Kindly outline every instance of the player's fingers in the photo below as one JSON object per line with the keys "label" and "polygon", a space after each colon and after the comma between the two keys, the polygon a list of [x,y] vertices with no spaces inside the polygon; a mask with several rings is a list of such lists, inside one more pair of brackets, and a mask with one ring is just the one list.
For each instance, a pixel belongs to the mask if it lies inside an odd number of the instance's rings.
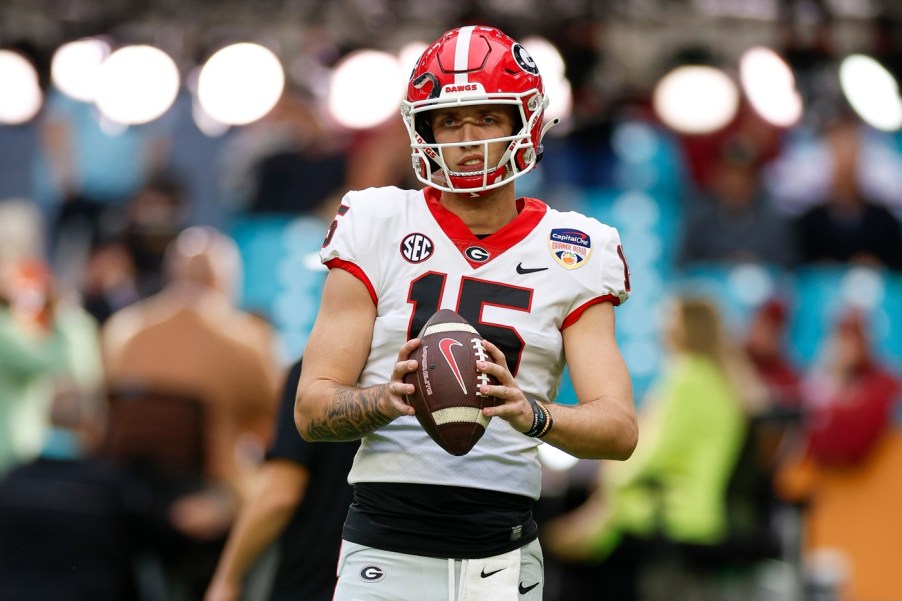
{"label": "player's fingers", "polygon": [[487,339],[483,339],[482,343],[484,347],[489,353],[494,363],[501,365],[507,368],[506,358],[501,350],[495,345]]}
{"label": "player's fingers", "polygon": [[506,368],[507,367],[487,361],[478,361],[476,365],[478,370],[489,375],[494,377],[500,384],[508,386],[514,385],[514,378]]}
{"label": "player's fingers", "polygon": [[400,395],[398,401],[393,401],[393,405],[395,409],[399,415],[413,415],[415,412],[414,408],[410,405],[407,401],[406,395]]}
{"label": "player's fingers", "polygon": [[521,432],[525,432],[532,426],[533,414],[531,407],[523,395],[519,391],[515,391],[516,393],[509,399],[501,399],[506,401],[493,407],[487,407],[483,409],[483,414],[487,417],[497,417],[506,420],[517,430]]}
{"label": "player's fingers", "polygon": [[413,352],[420,344],[420,339],[415,338],[405,342],[399,349],[398,360],[400,361],[408,359]]}
{"label": "player's fingers", "polygon": [[415,372],[418,366],[418,361],[411,359],[404,359],[406,360],[401,360],[396,363],[392,372],[391,379],[393,381],[403,381],[406,375],[410,373]]}
{"label": "player's fingers", "polygon": [[486,396],[492,396],[506,403],[521,400],[525,400],[520,390],[514,386],[500,385],[480,385],[480,393]]}
{"label": "player's fingers", "polygon": [[389,383],[389,392],[396,396],[403,397],[407,395],[415,393],[415,385],[406,383],[402,380],[399,381],[393,381]]}
{"label": "player's fingers", "polygon": [[410,358],[414,350],[420,345],[420,339],[411,339],[404,343],[399,349],[398,360],[395,365],[391,375],[391,380],[403,380],[406,375],[416,370],[418,365],[417,361]]}
{"label": "player's fingers", "polygon": [[415,389],[414,384],[408,384],[402,381],[390,381],[387,387],[389,393],[386,399],[394,411],[399,415],[414,415],[414,409],[409,403],[407,399],[409,395],[414,393]]}

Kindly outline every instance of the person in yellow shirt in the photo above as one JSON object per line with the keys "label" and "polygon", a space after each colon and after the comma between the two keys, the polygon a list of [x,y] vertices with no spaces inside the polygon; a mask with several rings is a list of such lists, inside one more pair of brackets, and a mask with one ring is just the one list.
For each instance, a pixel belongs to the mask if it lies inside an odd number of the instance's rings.
{"label": "person in yellow shirt", "polygon": [[748,376],[724,340],[717,307],[707,300],[683,298],[674,301],[668,319],[664,342],[670,352],[669,362],[643,405],[640,417],[640,440],[632,459],[620,464],[607,463],[602,466],[598,489],[585,504],[547,524],[541,539],[552,554],[564,560],[600,562],[592,574],[598,589],[610,598],[626,601],[638,598],[638,570],[649,543],[656,535],[675,542],[715,544],[727,534],[726,490],[746,435],[745,401],[740,394],[739,380]]}

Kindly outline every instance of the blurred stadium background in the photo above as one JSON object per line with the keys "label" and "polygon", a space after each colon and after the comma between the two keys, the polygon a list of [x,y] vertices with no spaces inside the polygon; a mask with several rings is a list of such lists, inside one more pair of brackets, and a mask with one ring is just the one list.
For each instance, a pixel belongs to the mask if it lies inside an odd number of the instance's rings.
{"label": "blurred stadium background", "polygon": [[[640,402],[661,367],[661,314],[669,293],[690,290],[717,301],[737,341],[742,340],[755,310],[775,297],[789,306],[787,342],[792,359],[805,368],[815,364],[834,319],[850,306],[864,310],[879,357],[902,371],[902,277],[898,271],[871,265],[774,265],[756,258],[677,264],[689,199],[706,182],[715,156],[726,144],[742,138],[762,160],[761,185],[778,211],[792,218],[819,201],[831,180],[820,132],[839,114],[851,111],[861,122],[860,184],[870,197],[902,216],[902,110],[898,84],[902,71],[902,3],[890,0],[474,0],[451,2],[424,0],[157,0],[5,0],[0,6],[0,199],[32,199],[50,220],[61,200],[43,126],[50,117],[67,119],[80,138],[76,167],[110,188],[133,191],[143,182],[144,141],[165,140],[161,164],[185,185],[188,215],[181,225],[214,225],[234,235],[245,263],[240,303],[277,326],[284,363],[301,354],[318,302],[323,273],[315,257],[323,234],[321,217],[310,216],[312,206],[255,207],[237,172],[268,144],[279,123],[297,123],[272,111],[289,94],[299,97],[330,156],[353,156],[342,180],[371,184],[405,183],[407,165],[387,166],[370,180],[364,165],[398,149],[398,106],[412,62],[426,42],[453,25],[481,22],[497,25],[528,46],[548,83],[552,113],[563,121],[546,139],[546,159],[518,190],[594,216],[620,229],[632,272],[633,297],[618,313],[618,335]],[[313,150],[302,187],[315,189],[331,165]],[[62,268],[57,277],[77,289],[83,276]],[[574,401],[565,381],[561,401]],[[317,201],[336,190],[317,191]]]}
{"label": "blurred stadium background", "polygon": [[[896,80],[901,64],[898,23],[902,7],[888,0],[709,0],[412,2],[408,1],[125,2],[7,0],[0,9],[0,78],[0,198],[31,197],[51,212],[55,199],[42,180],[39,126],[48,106],[79,104],[93,106],[101,137],[156,135],[170,139],[167,162],[188,183],[192,222],[231,227],[248,259],[243,303],[279,324],[288,358],[301,350],[318,291],[294,270],[308,249],[273,234],[285,230],[279,219],[246,223],[223,191],[222,154],[231,140],[272,109],[284,88],[302,90],[334,137],[346,139],[397,120],[397,106],[411,62],[424,43],[452,24],[482,20],[498,24],[528,43],[548,82],[553,112],[564,121],[549,137],[547,160],[523,192],[546,195],[554,205],[578,207],[622,229],[637,293],[621,313],[622,344],[640,393],[656,370],[659,353],[655,316],[666,288],[690,274],[675,271],[674,259],[686,196],[702,179],[713,148],[741,127],[751,111],[772,156],[784,160],[766,184],[787,212],[799,212],[823,188],[826,171],[817,159],[816,127],[842,104],[850,104],[873,129],[869,135],[878,160],[864,165],[866,184],[897,210],[902,206],[902,171],[898,151],[902,113]],[[897,364],[902,353],[902,320],[890,318],[898,308],[899,279],[873,270],[777,270],[755,262],[693,271],[692,279],[724,303],[734,327],[741,328],[749,311],[777,292],[793,302],[792,351],[804,364],[813,360],[821,331],[840,305],[851,303],[873,310],[876,342]],[[142,159],[108,150],[100,138],[84,142],[95,157],[80,159],[86,169],[116,169]],[[119,153],[109,168],[104,165],[104,151]]]}

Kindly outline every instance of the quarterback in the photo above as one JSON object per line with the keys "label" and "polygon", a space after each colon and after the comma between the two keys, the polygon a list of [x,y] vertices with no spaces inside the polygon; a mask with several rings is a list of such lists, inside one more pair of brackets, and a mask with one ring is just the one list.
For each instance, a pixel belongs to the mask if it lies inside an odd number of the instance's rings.
{"label": "quarterback", "polygon": [[[457,600],[538,601],[543,597],[543,563],[531,506],[541,490],[537,445],[548,443],[580,458],[627,459],[639,438],[630,377],[615,340],[614,308],[627,300],[630,292],[629,271],[616,229],[574,212],[559,212],[538,199],[516,197],[514,181],[534,168],[541,157],[547,99],[537,67],[525,48],[494,27],[470,26],[448,31],[424,51],[412,72],[401,114],[410,136],[414,172],[425,188],[418,190],[384,188],[348,192],[322,244],[321,259],[329,268],[320,311],[306,349],[294,412],[299,433],[308,441],[363,440],[348,479],[355,491],[344,529],[335,600],[453,601]],[[422,428],[404,398],[414,390],[403,378],[419,367],[411,358],[421,326],[439,309],[453,309],[480,332],[491,360],[477,363],[477,368],[498,380],[480,391],[504,401],[482,412],[492,419],[481,441],[465,456],[452,456],[437,445]],[[579,403],[569,407],[553,403],[566,363]]]}

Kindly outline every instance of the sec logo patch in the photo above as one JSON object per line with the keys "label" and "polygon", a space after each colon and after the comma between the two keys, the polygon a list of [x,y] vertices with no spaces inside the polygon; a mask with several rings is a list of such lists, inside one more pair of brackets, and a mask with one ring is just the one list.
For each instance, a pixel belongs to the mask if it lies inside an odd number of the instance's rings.
{"label": "sec logo patch", "polygon": [[591,240],[588,234],[579,230],[567,228],[556,228],[551,231],[549,238],[549,249],[556,261],[565,268],[569,270],[579,268],[588,260],[591,253]]}
{"label": "sec logo patch", "polygon": [[433,253],[434,249],[434,245],[430,238],[420,233],[413,233],[405,237],[402,241],[400,247],[400,251],[405,260],[411,263],[419,263],[428,259]]}

